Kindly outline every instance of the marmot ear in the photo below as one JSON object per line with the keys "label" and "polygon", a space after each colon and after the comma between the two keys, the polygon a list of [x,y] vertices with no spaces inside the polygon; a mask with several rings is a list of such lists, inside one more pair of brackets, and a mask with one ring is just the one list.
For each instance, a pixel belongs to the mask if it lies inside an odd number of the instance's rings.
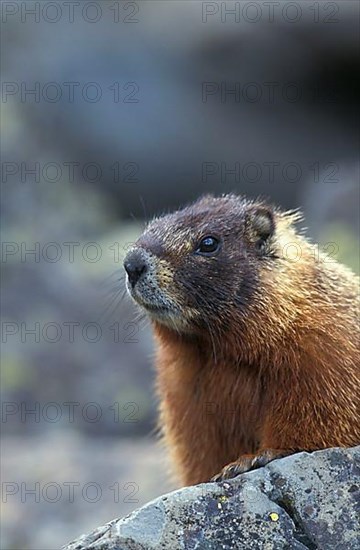
{"label": "marmot ear", "polygon": [[265,242],[268,238],[272,236],[275,230],[275,225],[273,212],[271,208],[266,206],[255,206],[249,210],[247,217],[246,224],[253,239],[258,240]]}

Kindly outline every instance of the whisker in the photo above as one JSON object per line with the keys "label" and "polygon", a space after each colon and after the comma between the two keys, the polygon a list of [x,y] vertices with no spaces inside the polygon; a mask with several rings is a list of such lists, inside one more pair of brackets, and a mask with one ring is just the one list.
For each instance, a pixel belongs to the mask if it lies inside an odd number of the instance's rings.
{"label": "whisker", "polygon": [[108,289],[103,293],[103,297],[106,298],[107,298],[112,294],[118,290],[121,289],[125,288],[124,287],[118,284],[117,285],[113,287]]}
{"label": "whisker", "polygon": [[125,278],[125,273],[121,270],[117,269],[112,272],[104,277],[100,279],[98,283],[100,286],[108,284],[111,284],[115,281],[113,280],[115,276],[118,277],[114,280],[117,281],[124,280]]}
{"label": "whisker", "polygon": [[145,202],[142,196],[140,194],[139,197],[143,210],[144,216],[145,221],[147,222],[149,218],[148,217],[146,210]]}
{"label": "whisker", "polygon": [[124,289],[120,288],[115,294],[109,301],[106,305],[104,310],[102,312],[98,319],[99,324],[100,323],[104,323],[109,322],[109,319],[111,319],[111,316],[120,304],[122,301],[126,293],[126,288]]}

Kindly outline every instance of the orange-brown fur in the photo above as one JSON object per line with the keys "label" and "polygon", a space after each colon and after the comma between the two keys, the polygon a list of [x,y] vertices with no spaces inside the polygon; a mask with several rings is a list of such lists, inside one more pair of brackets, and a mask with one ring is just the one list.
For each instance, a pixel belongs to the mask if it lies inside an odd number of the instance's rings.
{"label": "orange-brown fur", "polygon": [[[162,322],[152,317],[156,346],[157,391],[160,398],[160,425],[178,480],[186,485],[207,481],[222,471],[218,479],[227,478],[234,470],[223,468],[235,461],[235,472],[245,471],[255,465],[253,459],[268,451],[268,459],[302,450],[312,450],[336,446],[352,446],[360,443],[359,310],[359,281],[351,271],[322,254],[317,258],[312,245],[292,227],[297,217],[272,209],[276,229],[269,245],[279,259],[261,262],[258,273],[257,290],[241,313],[231,300],[216,324],[203,326],[187,324],[184,329],[176,322]],[[182,295],[170,277],[178,268],[181,256],[189,253],[188,237],[183,233],[184,249],[178,244],[160,258],[156,275],[161,291],[179,303]],[[164,232],[163,243],[171,243],[177,217],[176,212],[169,221],[166,217],[155,221]],[[302,256],[296,260],[289,258],[292,248],[285,248],[289,242],[297,244]],[[256,239],[256,227],[253,235],[250,221],[250,229],[244,229],[244,239],[251,249],[252,238]],[[194,205],[194,213],[210,200],[206,207],[211,213],[212,198]],[[184,306],[184,318],[201,317],[201,311],[187,312]],[[150,248],[145,233],[138,245]],[[256,211],[257,203],[250,203],[245,209]],[[258,261],[254,254],[254,265]]]}

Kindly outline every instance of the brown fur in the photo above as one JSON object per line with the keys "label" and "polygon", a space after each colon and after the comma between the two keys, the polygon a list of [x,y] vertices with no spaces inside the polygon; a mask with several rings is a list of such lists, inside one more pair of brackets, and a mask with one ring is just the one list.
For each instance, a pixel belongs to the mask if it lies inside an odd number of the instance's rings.
{"label": "brown fur", "polygon": [[[252,202],[232,195],[217,199],[207,196],[186,209],[154,221],[137,243],[136,249],[145,250],[152,258],[151,284],[156,286],[157,303],[164,296],[180,309],[180,314],[159,317],[150,311],[156,342],[157,391],[160,398],[160,425],[178,480],[185,485],[206,481],[221,472],[216,479],[222,479],[265,463],[274,458],[302,450],[312,450],[336,446],[353,446],[360,443],[359,308],[359,281],[350,270],[321,254],[316,258],[310,243],[294,229],[293,223],[299,219],[295,214],[284,213],[261,202]],[[223,248],[216,258],[192,257],[198,238],[214,232],[224,238]],[[265,215],[270,215],[274,228],[264,238],[264,252],[258,252],[254,245],[262,234]],[[140,303],[152,295],[147,290],[149,283],[146,279],[132,295]],[[288,243],[295,243],[302,256],[295,261],[288,256],[296,247],[285,248]],[[244,300],[235,293],[243,287]]]}

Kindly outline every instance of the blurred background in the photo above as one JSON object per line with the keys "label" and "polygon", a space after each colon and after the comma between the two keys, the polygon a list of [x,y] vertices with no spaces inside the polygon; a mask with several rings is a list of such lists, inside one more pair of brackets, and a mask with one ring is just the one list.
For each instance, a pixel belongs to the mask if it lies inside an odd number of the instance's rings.
{"label": "blurred background", "polygon": [[2,510],[1,549],[55,549],[73,538],[131,510],[174,487],[167,474],[166,456],[156,441],[156,403],[153,392],[153,344],[148,324],[138,324],[136,310],[123,294],[122,258],[147,221],[154,215],[180,206],[205,192],[222,193],[232,191],[254,197],[262,195],[285,208],[302,208],[312,241],[359,273],[359,136],[358,131],[359,65],[359,4],[353,1],[323,2],[235,2],[165,1],[32,2],[3,1],[1,5],[2,127],[1,165],[2,251],[2,354],[1,377],[2,401]]}

